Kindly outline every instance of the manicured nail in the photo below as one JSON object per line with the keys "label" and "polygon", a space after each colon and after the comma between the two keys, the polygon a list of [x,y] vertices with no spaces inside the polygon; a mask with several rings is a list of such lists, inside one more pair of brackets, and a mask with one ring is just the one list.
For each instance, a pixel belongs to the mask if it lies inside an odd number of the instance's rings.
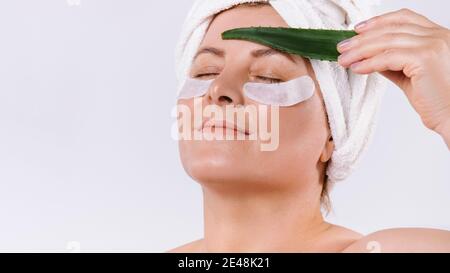
{"label": "manicured nail", "polygon": [[368,20],[364,21],[363,21],[359,23],[357,25],[356,24],[354,28],[358,31],[363,29],[367,26]]}
{"label": "manicured nail", "polygon": [[346,49],[350,46],[351,42],[352,39],[350,38],[351,39],[347,39],[342,41],[337,44],[337,48],[341,51],[345,50]]}

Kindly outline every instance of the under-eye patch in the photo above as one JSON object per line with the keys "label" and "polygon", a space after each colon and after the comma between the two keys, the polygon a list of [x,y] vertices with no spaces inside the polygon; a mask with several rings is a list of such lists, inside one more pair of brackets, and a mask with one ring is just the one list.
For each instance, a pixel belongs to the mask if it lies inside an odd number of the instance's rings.
{"label": "under-eye patch", "polygon": [[[315,88],[314,81],[308,76],[307,75],[285,82],[272,84],[249,82],[244,85],[244,95],[251,99],[262,104],[288,107],[297,104],[310,98],[314,94]],[[200,80],[193,78],[187,78],[185,83],[182,88],[178,97],[180,99],[188,99],[196,97],[200,97],[206,94],[213,80]]]}
{"label": "under-eye patch", "polygon": [[248,82],[244,86],[244,92],[247,97],[262,104],[281,106],[288,107],[297,104],[310,98],[314,94],[315,88],[314,81],[307,75],[285,82],[272,84]]}
{"label": "under-eye patch", "polygon": [[213,79],[209,80],[200,80],[193,78],[187,78],[178,96],[178,99],[190,99],[196,97],[200,97],[206,94],[210,86],[213,81]]}

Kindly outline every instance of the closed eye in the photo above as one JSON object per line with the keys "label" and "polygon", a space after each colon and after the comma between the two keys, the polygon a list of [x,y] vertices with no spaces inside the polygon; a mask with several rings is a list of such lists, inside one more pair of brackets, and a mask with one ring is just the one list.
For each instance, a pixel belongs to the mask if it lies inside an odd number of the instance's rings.
{"label": "closed eye", "polygon": [[280,79],[267,77],[261,76],[256,76],[255,78],[264,82],[270,83],[271,84],[280,83],[283,81]]}
{"label": "closed eye", "polygon": [[[273,84],[284,82],[281,79],[273,78],[262,76],[256,76],[253,78],[255,78],[260,81],[272,84]],[[215,76],[219,75],[219,73],[202,73],[204,74],[199,74],[195,76],[195,78],[202,79],[204,79],[208,77]]]}
{"label": "closed eye", "polygon": [[220,74],[218,73],[202,73],[204,74],[199,74],[195,76],[193,77],[195,78],[202,79],[212,76],[216,76]]}

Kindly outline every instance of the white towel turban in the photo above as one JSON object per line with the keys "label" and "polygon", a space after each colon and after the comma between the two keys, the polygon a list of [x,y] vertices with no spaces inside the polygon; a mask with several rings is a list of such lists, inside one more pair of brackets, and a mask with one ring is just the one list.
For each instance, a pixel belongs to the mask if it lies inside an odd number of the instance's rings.
{"label": "white towel turban", "polygon": [[[366,148],[370,142],[374,131],[381,99],[384,92],[384,81],[379,74],[357,75],[333,62],[314,60],[310,60],[319,84],[324,100],[335,148],[327,168],[328,182],[335,182],[345,179],[355,167]],[[195,54],[214,15],[237,4],[253,2],[269,2],[290,27],[303,28],[352,29],[355,24],[372,16],[370,12],[374,1],[363,0],[253,0],[197,0],[188,14],[181,35],[176,54],[176,72],[179,83],[178,93],[189,74],[190,67]]]}

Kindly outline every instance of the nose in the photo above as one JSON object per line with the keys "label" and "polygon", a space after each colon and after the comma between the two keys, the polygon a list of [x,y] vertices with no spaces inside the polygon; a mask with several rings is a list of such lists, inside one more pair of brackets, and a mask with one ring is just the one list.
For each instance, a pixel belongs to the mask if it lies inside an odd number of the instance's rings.
{"label": "nose", "polygon": [[243,95],[241,91],[243,84],[241,84],[239,80],[235,77],[230,78],[222,74],[216,78],[211,85],[208,91],[207,96],[207,101],[211,104],[215,104],[220,106],[233,105],[244,105],[244,99]]}

